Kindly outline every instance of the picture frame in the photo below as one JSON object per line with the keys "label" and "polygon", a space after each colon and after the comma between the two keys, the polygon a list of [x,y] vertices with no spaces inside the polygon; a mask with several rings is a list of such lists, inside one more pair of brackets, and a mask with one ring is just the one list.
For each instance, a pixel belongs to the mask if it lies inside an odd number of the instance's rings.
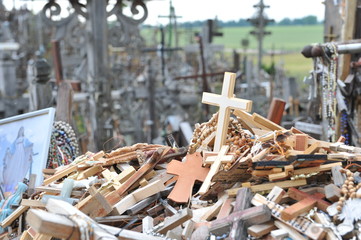
{"label": "picture frame", "polygon": [[55,113],[55,108],[48,108],[23,114],[0,120],[0,184],[2,191],[13,193],[18,182],[22,182],[26,177],[29,181],[31,174],[36,174],[35,186],[39,186],[43,181],[43,176],[42,171],[46,166],[48,156],[49,148]]}

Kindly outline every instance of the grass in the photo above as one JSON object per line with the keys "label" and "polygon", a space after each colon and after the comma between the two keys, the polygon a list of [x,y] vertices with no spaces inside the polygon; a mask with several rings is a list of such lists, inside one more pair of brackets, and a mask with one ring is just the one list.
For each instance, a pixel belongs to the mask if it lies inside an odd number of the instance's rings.
{"label": "grass", "polygon": [[[300,81],[307,75],[312,68],[312,60],[304,58],[300,52],[301,52],[304,46],[314,43],[321,43],[323,34],[323,25],[312,25],[308,26],[273,26],[267,27],[266,31],[271,31],[272,35],[267,35],[264,39],[263,46],[265,52],[276,52],[274,59],[276,65],[283,65],[287,75],[295,77]],[[248,49],[254,52],[258,48],[256,38],[248,33],[254,28],[250,27],[230,27],[219,29],[223,33],[223,37],[214,37],[214,44],[223,44],[226,49],[237,49],[240,51],[244,48],[241,44],[241,39],[249,39],[249,44]],[[180,46],[188,45],[193,32],[200,30],[198,29],[180,29],[180,37],[179,42]],[[149,45],[151,43],[152,29],[143,29],[141,33]],[[263,60],[264,64],[271,64],[271,56],[265,55]],[[256,54],[254,54],[254,61],[256,61]]]}

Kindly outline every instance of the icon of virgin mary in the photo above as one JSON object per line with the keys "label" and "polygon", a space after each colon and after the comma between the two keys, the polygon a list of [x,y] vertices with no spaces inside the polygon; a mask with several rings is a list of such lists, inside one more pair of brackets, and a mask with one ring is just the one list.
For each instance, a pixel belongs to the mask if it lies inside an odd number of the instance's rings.
{"label": "icon of virgin mary", "polygon": [[26,138],[24,134],[24,127],[20,127],[17,137],[11,145],[7,149],[6,153],[4,157],[3,178],[3,187],[5,192],[14,192],[16,186],[18,182],[22,182],[24,177],[25,177],[29,170],[31,165],[33,152],[33,143]]}

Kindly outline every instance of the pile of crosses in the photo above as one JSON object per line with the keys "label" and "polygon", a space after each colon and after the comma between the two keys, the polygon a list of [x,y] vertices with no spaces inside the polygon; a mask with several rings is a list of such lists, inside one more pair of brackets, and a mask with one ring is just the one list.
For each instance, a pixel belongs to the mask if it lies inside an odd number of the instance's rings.
{"label": "pile of crosses", "polygon": [[[221,95],[204,93],[202,102],[219,106],[219,111],[207,122],[195,126],[192,142],[187,148],[140,143],[109,152],[87,153],[79,157],[69,165],[47,172],[43,185],[33,189],[34,193],[23,199],[17,209],[1,222],[1,227],[6,229],[5,237],[17,227],[22,239],[49,239],[53,238],[68,239],[192,239],[196,240],[213,239],[310,239],[355,239],[360,237],[360,226],[361,180],[357,163],[361,157],[361,148],[344,145],[342,137],[338,142],[332,143],[317,140],[294,128],[288,130],[255,113],[249,114],[252,102],[235,98],[233,92],[236,75],[226,72]],[[18,220],[25,215],[26,225]]]}

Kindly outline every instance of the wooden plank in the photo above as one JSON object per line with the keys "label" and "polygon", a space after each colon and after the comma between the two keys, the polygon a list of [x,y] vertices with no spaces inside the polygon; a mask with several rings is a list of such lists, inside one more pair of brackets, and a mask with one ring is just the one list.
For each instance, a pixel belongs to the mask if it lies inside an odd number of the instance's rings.
{"label": "wooden plank", "polygon": [[233,210],[233,206],[230,204],[235,201],[235,198],[227,198],[223,203],[221,207],[217,216],[217,219],[221,219],[227,217],[232,211]]}
{"label": "wooden plank", "polygon": [[258,128],[262,130],[269,131],[271,131],[272,130],[266,127],[261,124],[257,123],[253,118],[252,115],[242,110],[236,110],[232,113],[237,116],[241,118],[251,129],[249,129],[247,130],[253,131],[252,128]]}
{"label": "wooden plank", "polygon": [[248,234],[249,234],[254,237],[259,238],[269,233],[273,230],[277,228],[276,227],[273,222],[274,221],[269,221],[271,222],[268,222],[261,224],[254,225],[250,226],[247,230]]}
{"label": "wooden plank", "polygon": [[114,209],[113,214],[121,215],[122,214],[138,202],[159,192],[164,190],[165,188],[163,182],[159,180],[157,181],[147,185],[144,187],[138,189],[125,197],[116,204],[114,205]]}
{"label": "wooden plank", "polygon": [[306,238],[291,227],[287,225],[280,221],[274,221],[275,226],[276,226],[280,229],[282,229],[286,231],[293,240],[307,240],[307,238]]}
{"label": "wooden plank", "polygon": [[96,174],[101,172],[103,171],[103,167],[100,165],[96,165],[94,166],[93,166],[80,173],[77,178],[77,180],[87,179],[89,177],[96,175]]}
{"label": "wooden plank", "polygon": [[315,142],[309,146],[304,152],[304,154],[313,154],[320,148],[320,144],[319,142]]}
{"label": "wooden plank", "polygon": [[[329,219],[328,221],[324,213],[315,212],[314,218],[316,222],[325,225],[329,225],[330,223]],[[326,240],[339,240],[339,239],[335,234],[332,229],[326,228],[325,227],[326,235]]]}
{"label": "wooden plank", "polygon": [[223,204],[226,200],[227,199],[227,195],[224,195],[220,198],[219,198],[217,202],[211,206],[211,208],[202,216],[201,221],[209,221],[213,219],[219,212]]}
{"label": "wooden plank", "polygon": [[[213,176],[217,173],[220,167],[222,162],[222,158],[227,154],[229,147],[230,146],[225,145],[223,146],[222,146],[220,150],[216,160],[212,165],[209,172],[208,172],[207,176],[204,181],[201,187],[198,192],[198,193],[202,195],[208,191],[211,185],[211,181]],[[228,127],[228,124],[227,125]]]}
{"label": "wooden plank", "polygon": [[[80,211],[75,207],[66,202],[54,199],[49,199],[49,200],[46,206],[47,210],[52,213],[64,215],[77,215],[81,217],[87,221],[94,224],[94,225],[98,225],[94,222],[94,220],[89,217],[85,214]],[[118,234],[120,238],[132,239],[136,240],[140,239],[149,240],[158,240],[162,238],[151,236],[150,236],[140,233],[124,229],[113,227],[107,225],[99,224],[101,231],[105,230],[112,235]]]}
{"label": "wooden plank", "polygon": [[267,200],[278,204],[279,203],[280,203],[283,197],[286,193],[286,191],[281,188],[282,187],[276,186],[274,187],[273,187],[271,191],[267,196]]}
{"label": "wooden plank", "polygon": [[265,205],[271,210],[272,216],[296,230],[307,236],[312,239],[319,240],[323,239],[325,232],[322,228],[317,226],[317,224],[313,223],[309,220],[306,218],[301,217],[297,217],[291,221],[284,221],[284,220],[280,218],[281,212],[286,208],[282,206],[273,202],[266,200],[268,199],[259,194],[255,194],[255,195],[252,200],[252,204],[257,205],[255,206]]}
{"label": "wooden plank", "polygon": [[77,171],[77,165],[68,165],[68,167],[62,171],[58,173],[57,173],[50,177],[44,180],[43,185],[47,185],[55,181],[60,179],[69,174],[75,171]]}
{"label": "wooden plank", "polygon": [[287,130],[277,124],[271,121],[256,113],[253,113],[252,116],[253,120],[259,124],[263,125],[264,126],[272,131],[273,131],[282,130],[280,131]]}
{"label": "wooden plank", "polygon": [[23,206],[25,206],[33,208],[45,208],[45,204],[42,202],[38,200],[24,199],[22,199],[21,204]]}
{"label": "wooden plank", "polygon": [[312,198],[305,198],[288,207],[283,210],[281,214],[281,218],[286,221],[289,221],[299,216],[303,213],[305,213],[312,209],[312,208],[316,206],[317,202],[317,200]]}
{"label": "wooden plank", "polygon": [[16,210],[3,220],[0,225],[1,225],[2,228],[4,228],[8,226],[14,222],[19,216],[29,209],[29,207],[27,206],[19,206]]}
{"label": "wooden plank", "polygon": [[[302,186],[307,185],[307,183],[306,179],[297,179],[299,180],[290,181],[286,181],[270,183],[263,184],[251,186],[250,188],[252,191],[253,192],[258,192],[272,190],[272,189],[274,186],[278,186],[285,189],[292,187]],[[231,197],[237,196],[236,195],[237,191],[241,188],[232,188],[234,189],[230,189],[226,190],[227,194]]]}
{"label": "wooden plank", "polygon": [[283,115],[286,103],[283,99],[277,98],[273,98],[270,105],[268,113],[267,118],[268,119],[276,124],[280,125],[282,120]]}
{"label": "wooden plank", "polygon": [[192,210],[188,208],[186,208],[182,210],[177,214],[176,214],[169,218],[165,221],[163,226],[156,231],[158,233],[162,234],[166,234],[168,230],[170,230],[178,226],[192,218]]}
{"label": "wooden plank", "polygon": [[[47,194],[60,195],[61,191],[61,188],[49,187],[43,186],[39,186],[35,188],[36,191],[41,192],[45,192]],[[79,198],[83,196],[84,192],[82,191],[77,190],[73,190],[71,193],[71,196]]]}
{"label": "wooden plank", "polygon": [[151,216],[147,216],[142,219],[142,232],[145,233],[150,233],[152,230],[154,226],[154,220]]}
{"label": "wooden plank", "polygon": [[[47,234],[54,237],[72,240],[76,240],[80,239],[80,233],[78,227],[73,224],[75,223],[67,217],[63,215],[56,214],[40,210],[34,209],[30,209],[27,215],[27,221],[31,227],[35,229],[38,233]],[[80,215],[85,218],[89,221],[93,223],[94,231],[94,238],[97,239],[103,238],[110,239],[119,239],[113,235],[118,233],[120,238],[132,239],[136,240],[140,239],[147,240],[158,240],[162,239],[162,238],[144,234],[124,229],[116,228],[101,224],[96,224],[92,219],[87,217],[86,215],[82,215],[80,211],[78,211]],[[57,208],[62,204],[67,202],[62,202],[57,206],[52,206],[59,209],[56,211],[61,211],[61,207]],[[56,201],[60,201],[52,199],[48,202]],[[68,208],[68,212],[73,212],[73,209],[69,210]],[[68,204],[67,208],[72,205]]]}

